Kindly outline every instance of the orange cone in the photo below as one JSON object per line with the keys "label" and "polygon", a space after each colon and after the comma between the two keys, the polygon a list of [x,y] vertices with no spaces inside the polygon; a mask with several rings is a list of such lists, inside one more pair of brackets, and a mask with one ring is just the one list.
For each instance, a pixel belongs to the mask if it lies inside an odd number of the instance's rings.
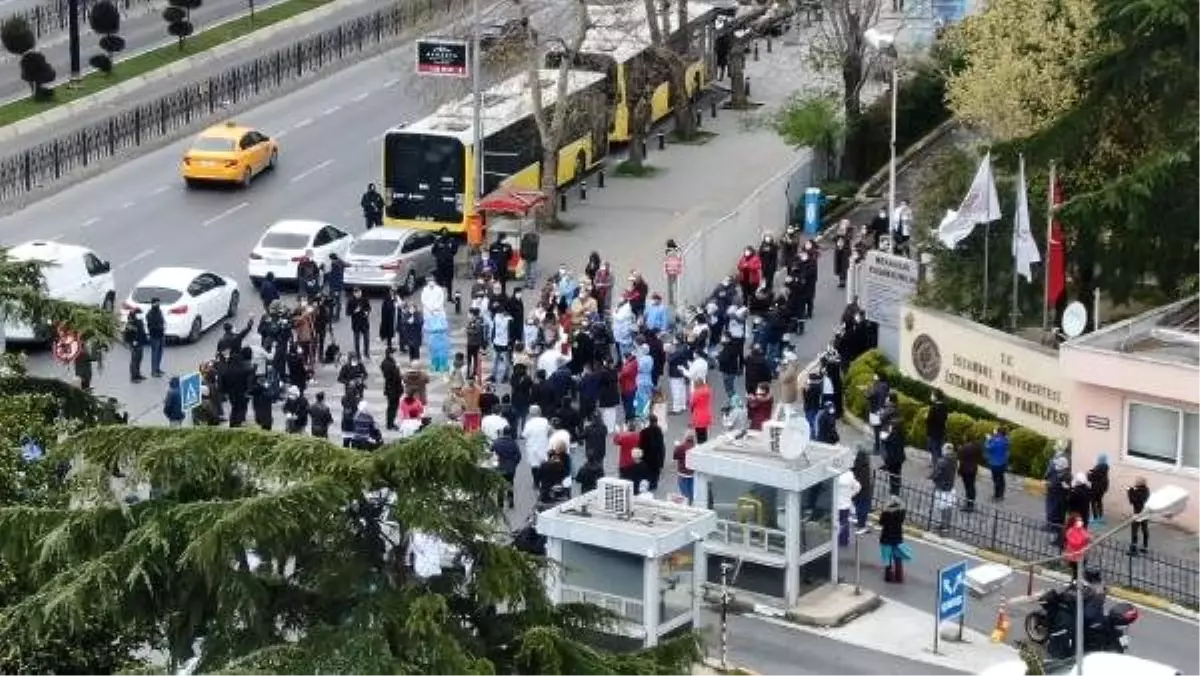
{"label": "orange cone", "polygon": [[994,629],[990,636],[993,643],[1001,643],[1005,642],[1008,636],[1011,624],[1007,607],[1007,601],[1006,597],[1002,597]]}

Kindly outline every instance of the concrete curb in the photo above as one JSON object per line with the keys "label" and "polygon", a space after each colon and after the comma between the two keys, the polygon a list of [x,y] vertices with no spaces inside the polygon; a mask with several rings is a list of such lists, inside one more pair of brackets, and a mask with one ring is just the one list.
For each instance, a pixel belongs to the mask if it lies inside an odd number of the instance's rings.
{"label": "concrete curb", "polygon": [[281,33],[302,26],[318,22],[353,5],[362,4],[371,0],[338,0],[331,3],[269,26],[200,53],[190,56],[96,93],[0,128],[0,142],[16,141],[22,135],[50,125],[60,124],[79,112],[113,103],[148,85],[167,79],[177,78],[191,69],[210,61],[270,40]]}
{"label": "concrete curb", "polygon": [[706,668],[718,674],[725,674],[747,676],[760,676],[759,673],[732,663],[727,663],[723,668],[718,659],[706,657],[701,660],[701,664]]}
{"label": "concrete curb", "polygon": [[[904,525],[905,535],[987,561],[1006,565],[1018,572],[1024,566],[1028,566],[1028,562],[987,549],[970,545],[910,526]],[[1109,596],[1121,599],[1137,605],[1153,609],[1176,617],[1194,622],[1200,621],[1200,613],[1157,596],[1116,585],[1111,585],[1107,587]],[[1040,568],[1035,575],[1061,583],[1070,582],[1070,576],[1057,571]],[[877,515],[871,515],[870,520],[877,525]]]}

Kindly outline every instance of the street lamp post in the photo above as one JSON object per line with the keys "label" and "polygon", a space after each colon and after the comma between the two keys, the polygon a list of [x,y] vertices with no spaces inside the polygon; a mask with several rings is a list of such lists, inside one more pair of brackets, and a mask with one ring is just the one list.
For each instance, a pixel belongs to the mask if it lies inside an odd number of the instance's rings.
{"label": "street lamp post", "polygon": [[873,27],[864,32],[863,37],[871,48],[888,58],[891,62],[890,130],[888,177],[888,227],[894,232],[898,224],[893,222],[896,217],[896,163],[898,88],[899,54],[895,46],[895,34],[885,33]]}

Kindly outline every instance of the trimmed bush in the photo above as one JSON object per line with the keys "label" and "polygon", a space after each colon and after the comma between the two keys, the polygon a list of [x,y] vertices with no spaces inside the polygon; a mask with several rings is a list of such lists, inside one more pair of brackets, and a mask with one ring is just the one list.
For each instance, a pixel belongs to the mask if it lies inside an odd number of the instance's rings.
{"label": "trimmed bush", "polygon": [[[921,449],[927,448],[926,424],[928,415],[928,404],[933,388],[927,384],[901,375],[879,350],[872,350],[858,357],[848,368],[844,393],[846,410],[864,421],[867,417],[866,387],[870,386],[874,372],[883,371],[897,397],[899,411],[905,427],[906,439],[909,446]],[[1006,422],[976,406],[946,397],[945,401],[949,414],[947,419],[946,442],[960,445],[973,441],[982,443],[1001,423],[1009,429],[1010,451],[1010,472],[1040,480],[1053,453],[1053,441],[1037,432]]]}

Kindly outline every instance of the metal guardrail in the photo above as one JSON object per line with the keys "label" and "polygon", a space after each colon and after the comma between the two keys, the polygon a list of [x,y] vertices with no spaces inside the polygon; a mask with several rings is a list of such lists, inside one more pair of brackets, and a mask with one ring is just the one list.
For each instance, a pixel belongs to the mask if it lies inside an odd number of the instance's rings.
{"label": "metal guardrail", "polygon": [[159,141],[195,123],[222,116],[226,108],[258,98],[338,64],[396,36],[416,23],[443,12],[448,13],[465,7],[465,0],[411,0],[364,16],[356,18],[272,52],[237,65],[207,79],[185,85],[152,101],[137,105],[103,120],[37,145],[19,153],[0,159],[0,202],[47,186],[127,149]]}
{"label": "metal guardrail", "polygon": [[[899,494],[905,504],[907,525],[1023,561],[1037,561],[1061,556],[1061,527],[1028,516],[1007,511],[989,504],[990,479],[981,472],[977,500],[972,512],[964,512],[965,499],[959,490],[944,528],[932,488],[901,481]],[[1089,551],[1087,562],[1101,571],[1104,581],[1157,596],[1194,609],[1199,605],[1198,584],[1200,569],[1197,562],[1166,556],[1154,551],[1130,553],[1128,539],[1120,536],[1100,543]],[[889,497],[889,475],[882,469],[876,471],[873,483],[873,509],[881,509]]]}
{"label": "metal guardrail", "polygon": [[640,625],[644,619],[643,604],[640,600],[567,585],[563,585],[562,590],[563,603],[579,603],[595,605],[611,612],[618,617]]}
{"label": "metal guardrail", "polygon": [[[70,13],[70,0],[50,0],[32,7],[5,15],[0,21],[16,18],[24,18],[38,39],[67,30]],[[137,7],[155,4],[161,0],[114,0],[118,8],[126,13]],[[91,6],[99,0],[79,0],[79,8],[81,25],[86,26],[87,19]]]}

